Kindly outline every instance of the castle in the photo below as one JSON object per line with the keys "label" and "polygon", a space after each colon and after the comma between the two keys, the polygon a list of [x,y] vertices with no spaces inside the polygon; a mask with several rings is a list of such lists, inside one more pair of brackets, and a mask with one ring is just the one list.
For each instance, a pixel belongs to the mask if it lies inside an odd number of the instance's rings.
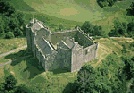
{"label": "castle", "polygon": [[96,53],[98,45],[98,43],[93,42],[93,40],[79,28],[78,27],[73,30],[67,30],[63,32],[57,32],[51,33],[51,32],[48,27],[45,26],[42,22],[37,20],[38,19],[32,19],[29,24],[26,25],[26,30],[27,46],[27,50],[32,52],[37,59],[39,60],[39,64],[45,69],[45,71],[57,69],[62,69],[66,68],[68,71],[73,72],[77,71],[82,67],[84,63],[96,58]]}

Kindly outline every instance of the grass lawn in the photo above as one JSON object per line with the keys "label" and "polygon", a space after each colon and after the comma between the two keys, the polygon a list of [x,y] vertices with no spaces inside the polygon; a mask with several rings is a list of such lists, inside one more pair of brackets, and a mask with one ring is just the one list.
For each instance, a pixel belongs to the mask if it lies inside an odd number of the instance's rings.
{"label": "grass lawn", "polygon": [[24,38],[14,38],[12,39],[0,39],[0,54],[4,53],[9,51],[20,47],[26,45],[26,39]]}
{"label": "grass lawn", "polygon": [[[90,64],[94,67],[99,66],[100,65],[102,60],[106,58],[109,54],[114,53],[115,53],[120,57],[122,54],[122,50],[121,52],[122,48],[122,44],[125,44],[130,42],[134,42],[134,40],[130,38],[129,39],[127,38],[115,38],[111,39],[105,38],[100,38],[102,39],[98,39],[95,41],[99,43],[99,44],[97,52],[97,59],[94,60],[86,64]],[[132,54],[130,55],[134,54],[133,51],[132,52],[128,52],[128,54]],[[130,48],[128,47],[127,47],[128,49]]]}
{"label": "grass lawn", "polygon": [[38,0],[40,1],[34,0],[24,0],[24,2],[36,11],[40,13],[50,15],[48,16],[53,16],[64,19],[76,21],[81,22],[83,22],[87,20],[94,21],[92,20],[97,20],[101,19],[101,12],[97,12],[96,8],[94,12],[92,9],[86,9],[83,7],[82,7],[79,5],[73,0],[67,0],[69,1],[61,0]]}
{"label": "grass lawn", "polygon": [[3,56],[1,59],[0,57],[0,64],[3,63],[10,61],[9,60],[4,58]]}
{"label": "grass lawn", "polygon": [[2,67],[0,67],[0,83],[3,83],[4,81],[4,68]]}

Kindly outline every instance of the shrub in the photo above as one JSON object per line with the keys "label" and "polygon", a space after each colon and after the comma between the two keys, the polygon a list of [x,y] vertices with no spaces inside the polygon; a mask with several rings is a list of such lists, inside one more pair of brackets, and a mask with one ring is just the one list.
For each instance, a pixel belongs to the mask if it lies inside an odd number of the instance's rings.
{"label": "shrub", "polygon": [[14,36],[13,32],[7,32],[5,36],[6,39],[10,39],[15,37]]}

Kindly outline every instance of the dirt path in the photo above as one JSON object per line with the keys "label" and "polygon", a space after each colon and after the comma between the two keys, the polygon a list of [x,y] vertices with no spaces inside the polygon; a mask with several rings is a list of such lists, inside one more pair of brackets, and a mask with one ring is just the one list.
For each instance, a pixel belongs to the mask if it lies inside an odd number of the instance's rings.
{"label": "dirt path", "polygon": [[11,63],[13,61],[9,59],[10,60],[4,63],[0,64],[0,68],[6,65]]}
{"label": "dirt path", "polygon": [[18,48],[5,53],[0,54],[0,58],[6,56],[10,54],[18,51],[27,47],[26,45]]}
{"label": "dirt path", "polygon": [[[3,57],[4,57],[10,54],[18,51],[22,49],[25,49],[27,46],[26,45],[21,47],[10,51],[2,54],[0,54],[0,58]],[[2,67],[6,65],[11,63],[13,61],[9,59],[9,61],[5,62],[0,64],[0,67]]]}
{"label": "dirt path", "polygon": [[128,42],[134,42],[134,39],[125,37],[110,37],[110,38],[118,41],[119,42],[125,42],[123,41]]}

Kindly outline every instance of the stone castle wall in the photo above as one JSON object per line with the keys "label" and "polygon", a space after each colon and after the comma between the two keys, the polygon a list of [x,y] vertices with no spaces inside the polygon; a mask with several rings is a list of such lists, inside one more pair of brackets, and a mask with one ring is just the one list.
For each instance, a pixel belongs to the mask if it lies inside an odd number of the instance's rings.
{"label": "stone castle wall", "polygon": [[94,44],[90,46],[83,49],[83,62],[87,62],[96,58],[96,52],[98,47],[98,43],[94,43]]}
{"label": "stone castle wall", "polygon": [[85,48],[84,48],[80,46],[78,45],[80,44],[76,44],[76,46],[72,51],[72,59],[71,62],[72,60],[71,67],[71,72],[74,72],[79,70],[83,64],[92,60],[96,58],[96,53],[98,45],[98,43],[96,43],[92,45]]}
{"label": "stone castle wall", "polygon": [[83,64],[83,47],[81,46],[76,42],[75,41],[75,45],[72,51],[71,62],[71,72],[74,72],[79,70]]}
{"label": "stone castle wall", "polygon": [[[79,70],[85,62],[87,62],[95,58],[96,58],[96,53],[98,44],[97,43],[93,43],[88,36],[86,36],[83,32],[78,30],[78,29],[73,30],[64,32],[61,32],[51,33],[48,28],[44,27],[40,24],[36,23],[32,25],[34,26],[27,26],[26,36],[27,40],[27,50],[32,51],[35,57],[39,60],[39,64],[46,70],[44,71],[57,69],[59,68],[64,69],[64,68],[68,69],[68,71],[74,72]],[[54,48],[54,45],[58,46],[56,47],[58,48]],[[67,38],[71,38],[69,39],[67,39]],[[72,40],[70,42],[70,39]],[[74,39],[72,39],[73,38],[74,36]],[[58,45],[57,43],[58,41]]]}

